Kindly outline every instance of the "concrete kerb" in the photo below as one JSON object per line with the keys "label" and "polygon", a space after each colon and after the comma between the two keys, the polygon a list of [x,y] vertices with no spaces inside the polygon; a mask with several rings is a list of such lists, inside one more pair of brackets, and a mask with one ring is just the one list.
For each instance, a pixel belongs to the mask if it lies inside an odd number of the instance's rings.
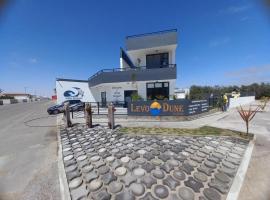
{"label": "concrete kerb", "polygon": [[245,153],[242,159],[242,161],[239,167],[235,176],[232,184],[228,194],[226,200],[237,200],[241,190],[245,177],[250,161],[255,143],[256,139],[256,135],[255,134],[253,140],[250,141]]}
{"label": "concrete kerb", "polygon": [[57,118],[57,131],[58,147],[58,172],[60,188],[61,199],[64,200],[71,200],[70,193],[67,181],[66,174],[64,168],[62,153],[62,147],[60,134],[60,130],[58,125],[62,124],[60,123],[62,119],[61,120],[61,115],[58,115]]}

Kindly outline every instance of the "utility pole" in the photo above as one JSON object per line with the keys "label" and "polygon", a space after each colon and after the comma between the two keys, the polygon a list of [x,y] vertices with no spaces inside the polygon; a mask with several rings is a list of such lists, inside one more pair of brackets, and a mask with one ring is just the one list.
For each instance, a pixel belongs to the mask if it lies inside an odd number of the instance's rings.
{"label": "utility pole", "polygon": [[24,89],[25,95],[26,93],[26,91],[28,87],[25,86]]}

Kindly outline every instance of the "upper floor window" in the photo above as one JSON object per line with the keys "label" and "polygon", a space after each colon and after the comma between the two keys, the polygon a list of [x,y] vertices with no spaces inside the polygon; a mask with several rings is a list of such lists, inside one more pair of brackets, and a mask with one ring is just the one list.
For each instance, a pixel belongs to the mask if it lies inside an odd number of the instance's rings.
{"label": "upper floor window", "polygon": [[159,53],[161,54],[156,54],[146,55],[146,67],[149,68],[159,68],[168,67],[169,61],[169,54],[167,53]]}

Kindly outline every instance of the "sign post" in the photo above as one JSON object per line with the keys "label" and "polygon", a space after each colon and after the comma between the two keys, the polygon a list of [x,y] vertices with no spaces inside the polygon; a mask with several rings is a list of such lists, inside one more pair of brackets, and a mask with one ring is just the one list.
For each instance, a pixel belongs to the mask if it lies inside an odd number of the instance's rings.
{"label": "sign post", "polygon": [[69,102],[66,102],[64,105],[64,115],[65,127],[71,127],[72,125],[72,123],[70,119],[70,113]]}
{"label": "sign post", "polygon": [[92,124],[92,113],[93,113],[91,108],[91,104],[90,103],[86,103],[85,106],[85,115],[86,125],[88,128],[92,128],[93,127]]}
{"label": "sign post", "polygon": [[113,103],[109,103],[111,104],[108,106],[108,125],[110,129],[114,129],[115,125],[114,115],[115,109]]}

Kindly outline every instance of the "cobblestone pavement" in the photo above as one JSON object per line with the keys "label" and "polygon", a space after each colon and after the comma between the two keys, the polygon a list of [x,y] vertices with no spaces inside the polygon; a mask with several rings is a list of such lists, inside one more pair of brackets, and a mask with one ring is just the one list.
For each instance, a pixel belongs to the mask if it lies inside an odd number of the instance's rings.
{"label": "cobblestone pavement", "polygon": [[243,140],[225,137],[191,137],[169,136],[152,136],[140,135],[136,136],[122,135],[115,130],[110,130],[101,126],[90,129],[84,127],[80,125],[67,129],[61,128],[61,136],[63,159],[68,183],[72,199],[97,199],[101,200],[111,199],[122,200],[139,199],[143,200],[160,199],[166,199],[173,200],[177,199],[188,200],[196,199],[205,200],[203,199],[214,200],[225,199],[248,143]]}

